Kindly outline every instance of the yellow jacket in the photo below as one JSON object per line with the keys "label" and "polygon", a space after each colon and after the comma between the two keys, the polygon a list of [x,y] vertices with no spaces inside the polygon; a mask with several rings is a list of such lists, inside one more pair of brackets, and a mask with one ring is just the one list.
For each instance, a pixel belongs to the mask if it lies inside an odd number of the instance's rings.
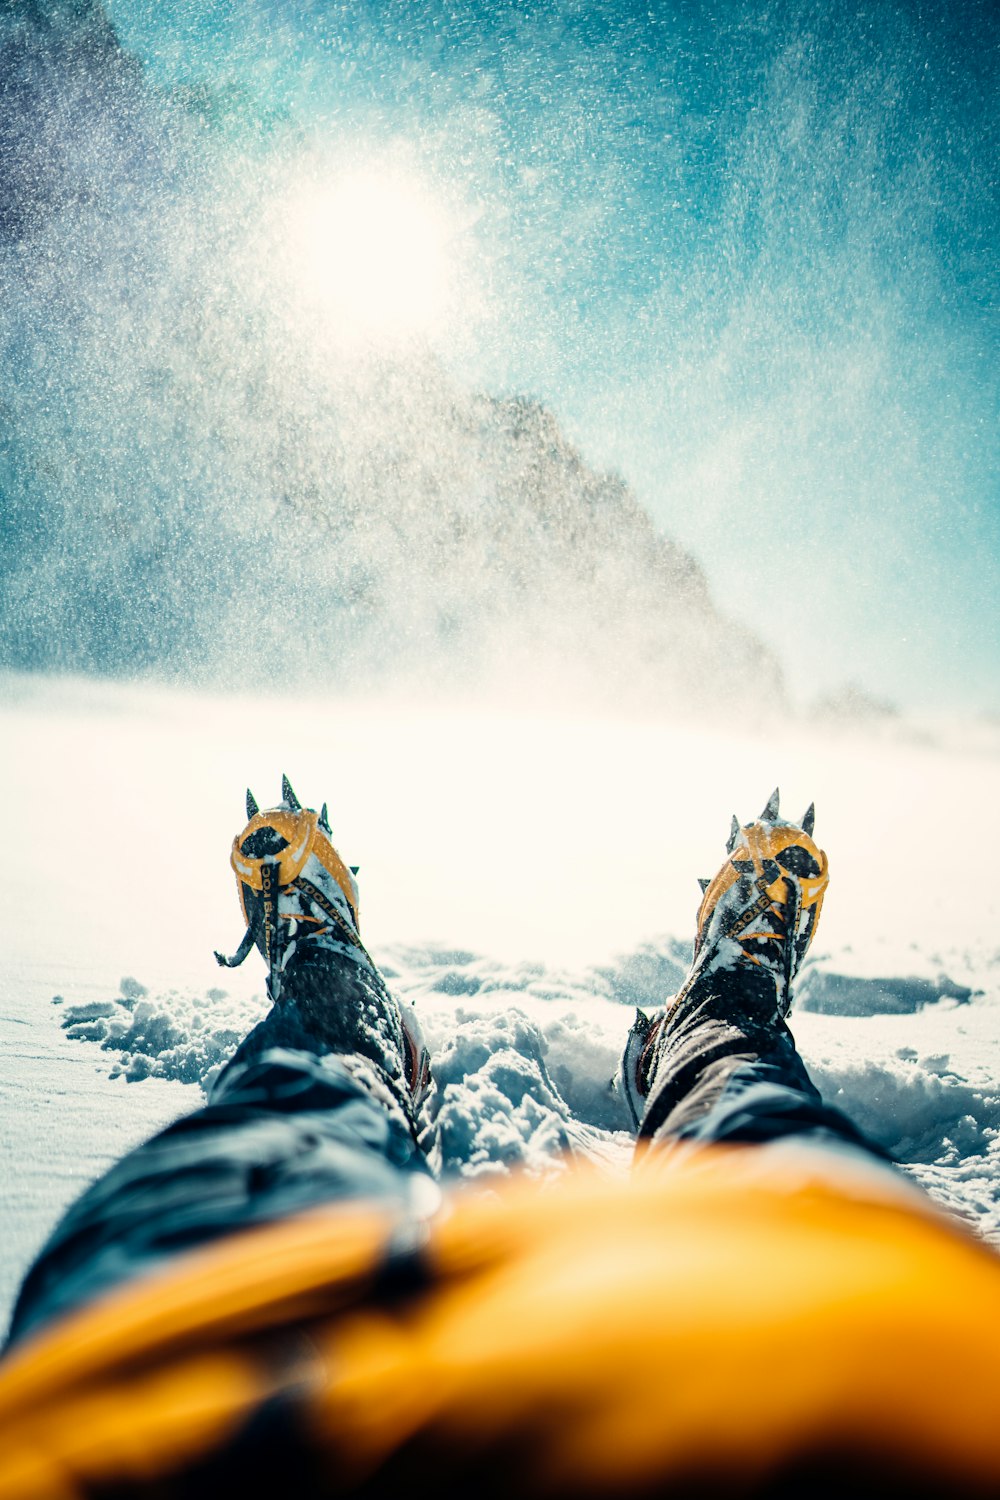
{"label": "yellow jacket", "polygon": [[5,1500],[132,1492],[162,1495],[217,1494],[220,1473],[244,1491],[273,1493],[274,1475],[288,1475],[287,1494],[505,1494],[509,1496],[804,1493],[825,1480],[861,1493],[1000,1494],[1000,1258],[884,1170],[795,1147],[738,1146],[651,1153],[629,1183],[571,1167],[551,1186],[516,1179],[487,1194],[454,1193],[427,1224],[400,1225],[368,1204],[335,1205],[180,1256],[168,1274],[151,1275],[38,1333],[0,1364],[0,1496]]}

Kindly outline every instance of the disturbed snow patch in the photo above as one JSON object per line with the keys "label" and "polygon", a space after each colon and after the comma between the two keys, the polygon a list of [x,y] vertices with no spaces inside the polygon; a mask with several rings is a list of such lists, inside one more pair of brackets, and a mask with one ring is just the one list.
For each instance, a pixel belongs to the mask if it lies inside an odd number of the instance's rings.
{"label": "disturbed snow patch", "polygon": [[818,963],[802,975],[797,991],[797,1004],[801,1010],[848,1016],[914,1013],[929,1004],[949,998],[959,1003],[968,1003],[974,991],[942,973],[932,978],[917,975],[867,977],[842,973]]}
{"label": "disturbed snow patch", "polygon": [[809,1072],[824,1098],[842,1108],[863,1131],[904,1163],[952,1163],[967,1154],[981,1152],[989,1146],[1000,1130],[1000,1085],[989,1091],[972,1085],[951,1068],[948,1055],[917,1057],[910,1048],[901,1048],[895,1058],[884,1061],[865,1060],[838,1067],[812,1059]]}
{"label": "disturbed snow patch", "polygon": [[[806,960],[795,988],[797,1010],[847,1016],[866,1016],[880,1014],[911,1014],[945,999],[963,1005],[982,992],[969,970],[968,956],[957,952],[948,955],[922,952],[912,943],[904,947],[884,942],[866,944],[862,955],[848,945],[834,952],[814,953]],[[964,982],[951,976],[965,968]]]}
{"label": "disturbed snow patch", "polygon": [[122,1077],[131,1082],[156,1077],[201,1084],[207,1091],[214,1077],[250,1027],[266,1013],[267,1001],[258,995],[250,1003],[232,1000],[223,989],[211,988],[204,994],[174,990],[153,998],[137,980],[122,979],[118,996],[106,1000],[66,1006],[60,1025],[72,1039],[95,1042],[112,1056],[111,1078]]}
{"label": "disturbed snow patch", "polygon": [[[437,1090],[432,1104],[446,1170],[480,1179],[519,1167],[539,1175],[560,1171],[567,1151],[582,1152],[621,1171],[627,1163],[631,1145],[622,1101],[610,1086],[635,1004],[652,1011],[678,986],[688,958],[688,946],[665,939],[641,947],[612,964],[574,975],[538,964],[505,964],[470,952],[431,945],[393,949],[382,968],[400,997],[415,1005],[433,1055]],[[983,1233],[1000,1237],[1000,1087],[994,1079],[962,1077],[948,1054],[890,1045],[871,1057],[861,1027],[910,1024],[892,1019],[926,1005],[946,1025],[948,1007],[963,1017],[979,1013],[984,982],[993,992],[993,967],[962,970],[961,955],[946,955],[947,973],[963,973],[960,982],[945,978],[942,959],[906,950],[893,978],[885,952],[871,955],[872,968],[891,977],[874,977],[847,950],[818,959],[803,976],[798,1008],[819,1010],[827,1007],[802,1002],[825,992],[839,998],[833,1014],[869,1017],[838,1023],[836,1046],[802,1047],[809,1069],[825,1098],[839,1106],[941,1201],[976,1221]],[[153,1075],[208,1087],[236,1045],[267,1009],[264,994],[239,1002],[217,988],[202,995],[178,990],[152,997],[131,978],[112,999],[66,1008],[61,1021],[69,1036],[99,1044],[113,1058],[112,1074],[133,1082]]]}
{"label": "disturbed snow patch", "polygon": [[568,1128],[571,1111],[549,1077],[545,1059],[546,1045],[543,1034],[521,1010],[508,1010],[497,1015],[469,1017],[457,1011],[454,1025],[433,1049],[437,1094],[435,1116],[444,1169],[475,1177],[520,1165],[537,1172],[572,1146]]}
{"label": "disturbed snow patch", "polygon": [[[567,1152],[581,1152],[613,1167],[626,1161],[631,1151],[624,1108],[610,1085],[629,1022],[620,1000],[662,1003],[661,976],[672,977],[678,967],[667,954],[644,949],[615,966],[573,978],[539,964],[503,965],[464,951],[428,947],[395,950],[382,969],[400,997],[416,1005],[432,1053],[437,1090],[432,1104],[445,1169],[478,1178],[519,1167],[537,1174],[560,1170]],[[200,1084],[206,1092],[242,1037],[267,1011],[265,996],[237,1002],[219,988],[200,994],[175,990],[153,998],[136,981],[122,981],[118,997],[65,1008],[61,1024],[72,1038],[96,1043],[114,1059],[110,1075],[135,1082],[153,1076]]]}
{"label": "disturbed snow patch", "polygon": [[917,1057],[912,1048],[903,1047],[888,1061],[858,1061],[839,1066],[812,1058],[809,1062],[810,1073],[825,1098],[843,1109],[870,1137],[885,1148],[936,1199],[992,1241],[1000,1245],[1000,1085],[975,1086],[953,1069],[948,1054]]}

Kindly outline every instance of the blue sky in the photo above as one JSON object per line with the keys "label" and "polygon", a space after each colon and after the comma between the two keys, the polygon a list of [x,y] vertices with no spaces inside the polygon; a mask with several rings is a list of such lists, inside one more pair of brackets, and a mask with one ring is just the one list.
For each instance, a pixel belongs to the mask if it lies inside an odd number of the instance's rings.
{"label": "blue sky", "polygon": [[570,4],[292,3],[288,0],[194,0],[187,4],[110,0],[119,34],[158,82],[236,89],[246,120],[245,150],[288,149],[289,130],[307,145],[348,143],[356,158],[394,156],[467,211],[463,256],[486,290],[487,311],[448,354],[460,376],[493,392],[524,391],[547,401],[591,462],[623,472],[662,527],[699,556],[719,604],[776,646],[802,698],[852,678],[906,707],[958,707],[1000,714],[1000,499],[997,406],[998,27],[989,4]]}

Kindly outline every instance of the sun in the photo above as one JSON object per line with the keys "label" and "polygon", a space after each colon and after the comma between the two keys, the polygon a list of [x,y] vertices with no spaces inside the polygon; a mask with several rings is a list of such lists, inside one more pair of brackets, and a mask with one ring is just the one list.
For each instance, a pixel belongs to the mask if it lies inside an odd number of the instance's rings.
{"label": "sun", "polygon": [[288,228],[295,246],[295,257],[308,298],[322,309],[333,333],[344,343],[381,345],[404,343],[432,337],[447,318],[455,273],[450,246],[455,231],[443,206],[417,178],[385,170],[357,170],[302,190],[292,204]]}

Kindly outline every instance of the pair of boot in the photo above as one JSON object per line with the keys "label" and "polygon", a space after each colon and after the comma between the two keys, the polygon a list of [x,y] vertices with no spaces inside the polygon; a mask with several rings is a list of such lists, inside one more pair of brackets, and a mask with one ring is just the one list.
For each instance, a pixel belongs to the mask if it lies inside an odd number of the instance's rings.
{"label": "pair of boot", "polygon": [[[263,812],[247,792],[247,825],[234,839],[231,856],[247,930],[239,949],[230,959],[216,953],[220,965],[235,966],[256,946],[266,962],[271,1003],[307,1008],[318,1038],[332,1051],[361,1052],[380,1066],[413,1120],[431,1087],[430,1059],[414,1012],[391,997],[360,938],[357,870],[345,864],[333,844],[326,804],[319,813],[302,806],[285,776],[280,804]],[[773,982],[775,1019],[784,1019],[790,1007],[792,983],[815,933],[828,880],[828,860],[813,840],[814,810],[811,805],[798,824],[781,818],[776,789],[757,820],[741,826],[734,816],[725,860],[713,880],[703,880],[692,966],[678,993],[653,1018],[638,1012],[625,1047],[616,1082],[638,1130],[675,1009],[695,990],[723,970],[751,970]],[[365,983],[344,987],[343,976],[353,965]],[[323,1003],[324,991],[340,997],[335,1015]]]}

